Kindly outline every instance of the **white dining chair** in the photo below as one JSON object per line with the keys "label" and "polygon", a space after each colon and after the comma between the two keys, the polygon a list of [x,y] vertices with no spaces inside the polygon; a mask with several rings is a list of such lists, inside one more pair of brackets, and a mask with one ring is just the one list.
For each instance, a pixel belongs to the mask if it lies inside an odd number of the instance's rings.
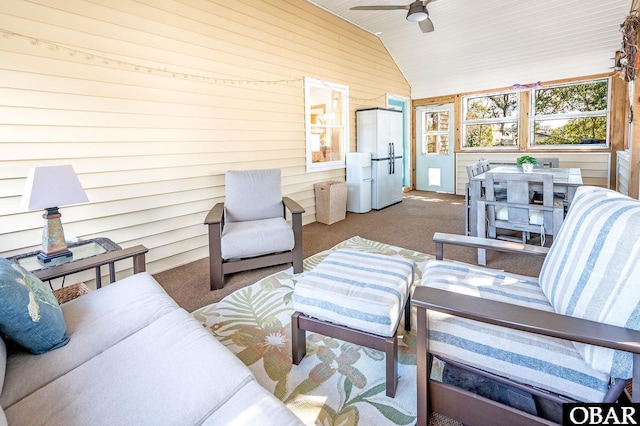
{"label": "white dining chair", "polygon": [[[561,200],[557,200],[553,192],[553,175],[541,173],[505,173],[487,172],[485,181],[486,187],[484,200],[478,203],[485,207],[479,209],[480,216],[486,215],[487,233],[490,238],[498,238],[497,229],[504,229],[522,232],[522,238],[515,241],[526,243],[531,233],[540,234],[541,245],[545,244],[545,235],[557,235],[564,216],[564,208]],[[533,188],[542,186],[542,204],[535,203],[532,199]],[[506,200],[501,200],[496,197],[496,182],[500,182],[501,187],[506,187]],[[500,239],[512,239],[512,237],[501,235]]]}

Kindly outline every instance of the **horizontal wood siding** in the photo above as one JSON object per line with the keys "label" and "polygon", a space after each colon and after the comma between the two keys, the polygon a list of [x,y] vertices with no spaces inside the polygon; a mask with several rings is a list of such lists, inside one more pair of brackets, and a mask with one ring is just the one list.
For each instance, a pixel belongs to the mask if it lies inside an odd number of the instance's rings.
{"label": "horizontal wood siding", "polygon": [[629,188],[630,164],[629,153],[626,151],[617,151],[617,182],[616,180],[617,186],[616,190],[622,194],[629,195]]}
{"label": "horizontal wood siding", "polygon": [[[213,204],[224,199],[224,172],[230,169],[281,168],[283,176],[283,192],[305,207],[304,224],[315,221],[314,182],[345,179],[344,169],[306,174],[305,161],[304,76],[350,86],[350,147],[355,150],[355,109],[385,106],[386,93],[408,97],[411,89],[379,39],[303,0],[173,0],[64,0],[7,0],[0,2],[0,230],[0,255],[7,256],[39,248],[42,230],[41,212],[24,212],[19,204],[28,169],[37,165],[72,164],[90,199],[89,204],[61,207],[66,238],[107,237],[125,247],[141,243],[149,248],[148,271],[155,273],[208,256],[205,216]],[[121,265],[122,273],[129,273],[129,265]]]}
{"label": "horizontal wood siding", "polygon": [[[609,179],[609,175],[610,153],[606,152],[598,153],[593,152],[587,153],[553,153],[545,152],[541,157],[547,158],[551,157],[559,159],[559,166],[569,168],[580,168],[584,185],[589,185],[609,188],[610,184]],[[465,185],[468,181],[466,166],[475,162],[482,158],[488,160],[493,164],[497,165],[502,163],[511,164],[515,164],[520,155],[517,153],[456,153],[456,194],[464,195]],[[528,154],[536,157],[530,151]]]}

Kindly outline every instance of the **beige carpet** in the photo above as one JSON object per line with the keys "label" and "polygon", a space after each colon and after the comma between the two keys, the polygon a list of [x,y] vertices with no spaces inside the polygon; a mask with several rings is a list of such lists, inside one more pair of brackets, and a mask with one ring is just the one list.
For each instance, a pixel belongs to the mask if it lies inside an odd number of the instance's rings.
{"label": "beige carpet", "polygon": [[[402,202],[384,209],[361,214],[347,212],[346,219],[328,226],[317,222],[303,226],[303,254],[304,258],[314,255],[354,236],[360,236],[364,238],[409,249],[428,254],[435,254],[435,246],[432,240],[433,232],[447,232],[464,235],[464,218],[465,214],[464,197],[460,196],[417,191],[406,192]],[[203,259],[154,275],[165,289],[180,305],[190,312],[202,307],[219,301],[236,290],[242,288],[276,272],[287,269],[290,265],[283,265],[238,273],[227,276],[224,289],[209,291],[208,259]],[[542,264],[542,259],[519,255],[494,252],[488,252],[487,257],[488,266],[522,274],[537,276]],[[461,261],[476,263],[476,251],[467,247],[445,247],[444,257]]]}

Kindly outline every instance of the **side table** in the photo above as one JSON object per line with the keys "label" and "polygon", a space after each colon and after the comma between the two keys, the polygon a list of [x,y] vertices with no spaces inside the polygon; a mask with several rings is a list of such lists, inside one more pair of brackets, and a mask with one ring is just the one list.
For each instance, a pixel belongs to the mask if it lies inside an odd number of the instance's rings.
{"label": "side table", "polygon": [[[46,264],[37,258],[38,251],[31,252],[14,256],[7,259],[20,265],[37,276],[44,281],[65,276],[77,272],[81,272],[75,268],[62,268],[66,273],[60,273],[61,268],[57,268],[62,265],[69,265],[101,254],[123,250],[120,246],[107,238],[96,238],[68,244],[68,248],[72,253],[71,257],[63,257],[57,258]],[[94,265],[96,277],[96,288],[101,288],[101,264]],[[109,276],[110,282],[115,281],[115,260],[107,263],[109,267]]]}

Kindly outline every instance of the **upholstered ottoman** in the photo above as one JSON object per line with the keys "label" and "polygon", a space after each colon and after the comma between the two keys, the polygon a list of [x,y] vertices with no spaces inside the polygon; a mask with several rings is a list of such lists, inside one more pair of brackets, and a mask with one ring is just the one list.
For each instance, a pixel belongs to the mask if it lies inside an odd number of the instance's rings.
{"label": "upholstered ottoman", "polygon": [[397,382],[397,344],[398,327],[404,310],[405,320],[405,329],[410,331],[410,305],[408,301],[413,280],[414,263],[409,259],[399,256],[392,256],[345,249],[339,249],[329,255],[313,269],[305,273],[295,287],[293,298],[295,311],[291,317],[292,337],[292,353],[293,363],[297,365],[306,354],[306,330],[386,352],[386,395],[394,398]]}

